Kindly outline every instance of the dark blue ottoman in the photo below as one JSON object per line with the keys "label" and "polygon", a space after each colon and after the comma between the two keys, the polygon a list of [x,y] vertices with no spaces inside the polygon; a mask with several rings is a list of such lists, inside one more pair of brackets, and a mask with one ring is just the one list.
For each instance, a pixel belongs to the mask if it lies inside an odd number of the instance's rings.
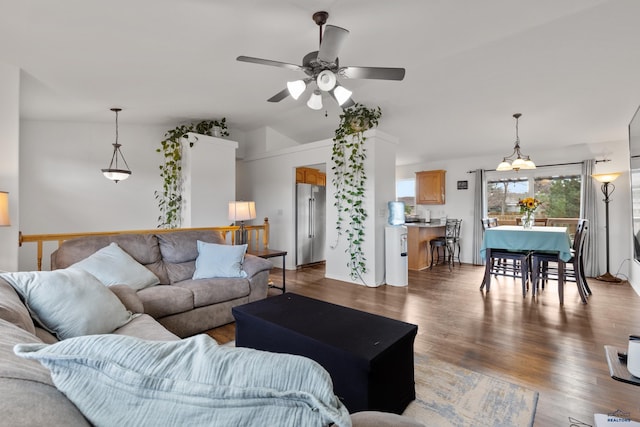
{"label": "dark blue ottoman", "polygon": [[333,304],[291,293],[281,295],[232,308],[236,323],[236,346],[306,356],[318,362],[330,373],[334,386],[334,391],[351,413],[368,410],[386,411],[400,414],[415,397],[413,342],[417,333],[417,326],[407,323]]}

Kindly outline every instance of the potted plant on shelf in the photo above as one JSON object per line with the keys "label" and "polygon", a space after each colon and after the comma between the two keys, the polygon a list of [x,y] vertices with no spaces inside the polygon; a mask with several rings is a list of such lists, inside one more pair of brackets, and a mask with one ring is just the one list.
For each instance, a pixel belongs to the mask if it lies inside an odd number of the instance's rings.
{"label": "potted plant on shelf", "polygon": [[[366,174],[364,165],[366,157],[365,140],[364,131],[376,127],[381,116],[381,107],[369,108],[362,104],[357,103],[351,107],[344,109],[340,117],[340,123],[335,132],[334,142],[332,150],[332,169],[334,173],[332,183],[335,189],[335,205],[338,215],[336,223],[337,236],[336,241],[332,248],[336,248],[341,235],[345,232],[348,244],[346,251],[349,255],[349,260],[347,264],[350,270],[350,275],[353,280],[362,279],[362,275],[367,271],[366,260],[362,248],[362,244],[365,238],[364,225],[368,215],[363,205],[365,192]],[[348,225],[344,226],[345,218],[348,218]]]}
{"label": "potted plant on shelf", "polygon": [[[226,117],[219,120],[205,120],[195,123],[180,125],[166,132],[160,148],[155,151],[163,155],[163,160],[159,167],[163,185],[162,190],[156,190],[154,193],[160,212],[158,219],[158,228],[177,228],[181,226],[183,201],[182,194],[183,186],[182,171],[182,139],[188,132],[211,136],[229,136],[226,123]],[[192,148],[197,139],[188,141]],[[214,135],[216,126],[218,129],[219,135]]]}

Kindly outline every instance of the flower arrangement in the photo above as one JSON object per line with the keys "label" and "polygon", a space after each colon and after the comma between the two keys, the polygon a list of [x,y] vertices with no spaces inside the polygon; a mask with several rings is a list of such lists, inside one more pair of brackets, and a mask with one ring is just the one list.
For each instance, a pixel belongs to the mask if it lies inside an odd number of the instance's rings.
{"label": "flower arrangement", "polygon": [[529,214],[534,212],[537,207],[541,205],[541,202],[537,199],[530,197],[526,198],[525,198],[518,201],[518,205],[520,209],[520,213],[525,213]]}
{"label": "flower arrangement", "polygon": [[520,209],[520,213],[524,215],[522,219],[522,223],[525,228],[529,228],[533,225],[533,221],[532,214],[541,204],[539,200],[532,197],[527,197],[518,201],[518,205]]}

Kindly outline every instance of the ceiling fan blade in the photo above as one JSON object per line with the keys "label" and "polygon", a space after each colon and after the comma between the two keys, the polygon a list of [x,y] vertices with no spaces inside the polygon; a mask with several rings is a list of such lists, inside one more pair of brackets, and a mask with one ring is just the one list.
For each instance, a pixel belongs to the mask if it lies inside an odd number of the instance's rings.
{"label": "ceiling fan blade", "polygon": [[284,99],[289,96],[289,90],[286,88],[284,89],[273,96],[266,101],[270,102],[278,102]]}
{"label": "ceiling fan blade", "polygon": [[253,63],[264,65],[274,66],[288,69],[296,71],[304,71],[302,67],[298,65],[276,61],[252,57],[244,56],[237,56],[237,61]]}
{"label": "ceiling fan blade", "polygon": [[349,31],[340,27],[329,25],[325,25],[324,31],[317,58],[320,61],[327,63],[335,63],[339,51],[345,39],[347,38]]}
{"label": "ceiling fan blade", "polygon": [[394,80],[403,80],[405,73],[405,69],[403,68],[368,67],[347,66],[340,69],[340,74],[347,78],[362,79],[371,79]]}

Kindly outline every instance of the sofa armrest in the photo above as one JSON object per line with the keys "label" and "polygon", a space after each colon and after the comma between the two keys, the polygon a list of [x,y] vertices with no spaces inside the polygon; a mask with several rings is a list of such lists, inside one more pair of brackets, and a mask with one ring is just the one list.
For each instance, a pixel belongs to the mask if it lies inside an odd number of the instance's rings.
{"label": "sofa armrest", "polygon": [[112,285],[108,287],[119,299],[126,308],[128,310],[135,314],[140,313],[144,313],[144,306],[141,299],[138,296],[136,290],[127,285]]}
{"label": "sofa armrest", "polygon": [[271,262],[263,258],[248,254],[246,254],[244,259],[243,266],[243,270],[247,273],[247,277],[249,279],[262,271],[270,271],[273,266]]}

